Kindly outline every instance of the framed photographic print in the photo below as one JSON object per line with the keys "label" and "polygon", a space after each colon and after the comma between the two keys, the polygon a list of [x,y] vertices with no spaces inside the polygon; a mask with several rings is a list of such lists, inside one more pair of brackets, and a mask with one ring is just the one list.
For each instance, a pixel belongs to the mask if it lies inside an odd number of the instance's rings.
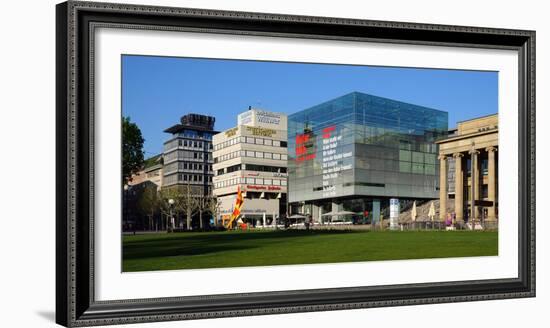
{"label": "framed photographic print", "polygon": [[535,296],[535,31],[347,19],[71,1],[57,5],[57,292],[56,321],[63,326],[82,326],[484,300]]}

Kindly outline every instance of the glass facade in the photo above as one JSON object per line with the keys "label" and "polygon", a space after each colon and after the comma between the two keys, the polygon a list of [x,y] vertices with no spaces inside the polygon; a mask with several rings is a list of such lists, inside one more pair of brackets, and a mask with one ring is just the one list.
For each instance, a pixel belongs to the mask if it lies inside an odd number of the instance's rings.
{"label": "glass facade", "polygon": [[351,199],[355,196],[365,196],[383,198],[394,197],[398,198],[433,199],[438,198],[439,162],[437,158],[438,151],[435,141],[446,135],[448,127],[448,113],[442,111],[357,92],[354,92],[288,116],[289,203],[329,200],[341,197]]}

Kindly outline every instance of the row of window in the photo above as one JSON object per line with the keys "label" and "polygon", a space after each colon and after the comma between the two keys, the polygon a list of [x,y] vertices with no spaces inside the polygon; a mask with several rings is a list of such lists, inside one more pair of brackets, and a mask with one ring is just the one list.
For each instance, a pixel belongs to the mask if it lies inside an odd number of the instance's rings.
{"label": "row of window", "polygon": [[167,152],[164,156],[166,162],[169,162],[177,159],[178,160],[189,160],[193,159],[198,160],[203,160],[205,156],[208,161],[212,158],[212,154],[210,153],[196,152],[180,150],[179,150],[168,153]]}
{"label": "row of window", "polygon": [[164,146],[165,151],[178,147],[185,147],[195,149],[207,150],[211,150],[214,148],[213,147],[212,143],[204,141],[196,140],[179,139],[175,139],[166,143]]}
{"label": "row of window", "polygon": [[241,137],[236,137],[223,142],[219,144],[214,145],[214,150],[218,150],[240,143],[245,143],[252,144],[269,146],[278,147],[287,147],[287,141],[282,141],[263,138],[251,137],[239,136]]}
{"label": "row of window", "polygon": [[278,160],[282,160],[287,161],[287,155],[285,154],[272,153],[268,152],[254,151],[248,151],[240,150],[242,151],[237,151],[222,155],[214,158],[214,163],[218,163],[235,158],[242,157],[247,157],[258,158]]}
{"label": "row of window", "polygon": [[287,186],[287,180],[272,179],[268,178],[256,178],[246,177],[248,178],[240,177],[230,179],[218,182],[214,184],[215,188],[222,188],[240,184],[258,185],[277,186]]}
{"label": "row of window", "polygon": [[211,140],[213,135],[213,133],[209,132],[198,131],[190,130],[185,130],[185,131],[174,134],[176,136],[194,139],[202,139]]}
{"label": "row of window", "polygon": [[237,164],[221,169],[217,170],[216,175],[222,175],[228,173],[230,173],[241,170],[245,170],[261,172],[283,173],[287,173],[287,168],[285,167],[269,166],[265,165],[247,164]]}
{"label": "row of window", "polygon": [[179,171],[186,170],[203,171],[204,168],[208,171],[212,171],[213,169],[211,164],[205,164],[193,162],[189,162],[177,161],[179,162],[174,162],[170,163],[165,166],[165,172]]}
{"label": "row of window", "polygon": [[175,174],[169,175],[164,177],[164,183],[165,185],[169,185],[178,183],[183,182],[187,182],[193,184],[202,184],[205,178],[207,182],[212,182],[212,176],[208,176],[193,174],[188,174],[178,173],[180,174]]}
{"label": "row of window", "polygon": [[189,174],[179,173],[177,174],[178,180],[177,178],[178,182],[203,182],[203,179],[207,181],[208,182],[212,182],[212,176],[208,176],[193,174]]}

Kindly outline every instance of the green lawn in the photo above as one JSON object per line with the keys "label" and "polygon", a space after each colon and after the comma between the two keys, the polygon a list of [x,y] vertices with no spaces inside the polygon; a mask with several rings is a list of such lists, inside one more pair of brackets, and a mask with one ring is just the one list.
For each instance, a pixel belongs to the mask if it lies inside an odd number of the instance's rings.
{"label": "green lawn", "polygon": [[326,263],[362,261],[455,257],[476,256],[493,256],[498,254],[498,232],[446,231],[409,231],[401,232],[379,231],[375,232],[365,231],[353,231],[291,230],[289,231],[244,231],[132,235],[123,237],[123,272],[139,271],[256,266],[296,264]]}

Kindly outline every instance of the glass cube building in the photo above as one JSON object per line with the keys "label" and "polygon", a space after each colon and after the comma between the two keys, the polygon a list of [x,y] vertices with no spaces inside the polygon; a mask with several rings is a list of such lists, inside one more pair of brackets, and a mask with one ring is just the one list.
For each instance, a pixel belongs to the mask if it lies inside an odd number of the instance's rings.
{"label": "glass cube building", "polygon": [[293,114],[288,117],[288,139],[289,171],[288,194],[291,213],[312,214],[314,221],[322,221],[323,213],[348,211],[356,213],[375,213],[373,217],[379,217],[378,213],[386,208],[391,197],[403,200],[428,199],[438,199],[439,171],[436,140],[446,135],[448,127],[448,112],[357,92],[348,94]]}

